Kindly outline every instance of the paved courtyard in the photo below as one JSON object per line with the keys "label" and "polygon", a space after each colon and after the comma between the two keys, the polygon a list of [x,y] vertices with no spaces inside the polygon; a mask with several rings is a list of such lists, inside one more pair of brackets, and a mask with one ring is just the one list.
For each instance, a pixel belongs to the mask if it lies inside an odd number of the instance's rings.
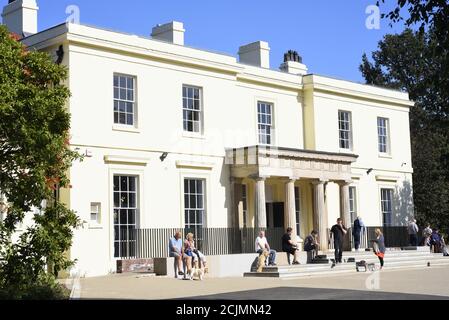
{"label": "paved courtyard", "polygon": [[202,281],[185,281],[162,277],[143,277],[132,274],[116,275],[104,277],[80,279],[79,284],[75,285],[80,289],[75,291],[74,298],[85,299],[184,299],[217,299],[238,300],[277,299],[281,300],[292,299],[406,299],[449,299],[449,266],[443,267],[432,267],[423,269],[385,270],[379,273],[356,273],[298,279],[223,278],[209,279]]}

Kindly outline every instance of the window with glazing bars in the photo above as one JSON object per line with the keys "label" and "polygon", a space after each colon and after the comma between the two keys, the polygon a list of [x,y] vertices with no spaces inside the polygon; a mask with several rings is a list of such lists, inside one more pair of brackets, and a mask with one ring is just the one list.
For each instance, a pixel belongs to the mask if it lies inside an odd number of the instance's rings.
{"label": "window with glazing bars", "polygon": [[183,127],[184,131],[188,132],[201,133],[202,128],[201,119],[201,111],[202,105],[201,98],[201,88],[183,85]]}
{"label": "window with glazing bars", "polygon": [[348,149],[348,150],[352,149],[352,136],[351,113],[346,111],[339,111],[338,115],[339,125],[339,145],[341,149]]}
{"label": "window with glazing bars", "polygon": [[135,231],[137,226],[138,204],[138,178],[134,176],[120,175],[115,175],[113,179],[114,209],[114,257],[132,257],[135,255],[136,245]]}
{"label": "window with glazing bars", "polygon": [[243,227],[246,228],[247,228],[248,218],[248,205],[247,200],[248,202],[247,195],[247,185],[243,184],[242,187],[242,201],[243,213],[242,211],[243,217],[242,216],[243,223]]}
{"label": "window with glazing bars", "polygon": [[393,203],[393,189],[381,189],[381,205],[383,221],[383,225],[386,226],[390,226],[392,225]]}
{"label": "window with glazing bars", "polygon": [[357,217],[357,204],[356,191],[356,187],[349,187],[349,204],[350,214],[351,224],[354,223],[354,222]]}
{"label": "window with glazing bars", "polygon": [[299,187],[295,187],[295,201],[296,219],[296,233],[299,237],[301,234],[301,228],[300,230],[301,222],[301,216],[300,197],[300,189]]}
{"label": "window with glazing bars", "polygon": [[378,142],[379,152],[382,153],[389,153],[389,143],[388,138],[389,140],[388,133],[389,129],[388,126],[389,122],[388,119],[379,117],[377,122],[378,130]]}
{"label": "window with glazing bars", "polygon": [[259,143],[265,145],[271,145],[273,139],[272,135],[273,127],[273,104],[268,103],[264,102],[258,102],[258,123]]}
{"label": "window with glazing bars", "polygon": [[205,191],[205,180],[201,179],[195,179],[185,178],[184,181],[184,198],[185,220],[185,227],[188,231],[193,233],[197,242],[197,247],[201,248],[203,237],[202,233],[202,229],[206,226]]}
{"label": "window with glazing bars", "polygon": [[136,82],[136,78],[132,76],[122,75],[115,74],[114,77],[114,123],[124,125],[135,126],[136,122],[136,97],[135,92]]}

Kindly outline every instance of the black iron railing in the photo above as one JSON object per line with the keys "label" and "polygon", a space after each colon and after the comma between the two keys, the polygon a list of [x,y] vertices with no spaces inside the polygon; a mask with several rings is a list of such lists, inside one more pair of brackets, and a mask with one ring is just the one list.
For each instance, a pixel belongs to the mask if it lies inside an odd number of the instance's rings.
{"label": "black iron railing", "polygon": [[[183,238],[189,233],[193,233],[197,248],[202,251],[205,255],[218,255],[255,253],[255,240],[261,230],[265,230],[267,239],[272,249],[278,251],[282,251],[282,237],[285,232],[283,228],[270,228],[266,229],[250,228],[241,229],[237,228],[197,228],[193,229],[165,228],[157,229],[138,229],[128,230],[120,235],[120,241],[115,249],[116,251],[115,256],[123,259],[132,258],[142,259],[143,258],[164,258],[169,256],[169,241],[178,230],[182,233]],[[384,235],[386,247],[401,247],[408,246],[408,236],[406,227],[379,227],[382,231]],[[372,247],[372,242],[375,238],[375,231],[378,227],[367,227],[361,235],[361,249]],[[350,229],[347,236],[352,248],[354,248],[352,230]],[[330,240],[330,249],[333,249],[333,244]]]}

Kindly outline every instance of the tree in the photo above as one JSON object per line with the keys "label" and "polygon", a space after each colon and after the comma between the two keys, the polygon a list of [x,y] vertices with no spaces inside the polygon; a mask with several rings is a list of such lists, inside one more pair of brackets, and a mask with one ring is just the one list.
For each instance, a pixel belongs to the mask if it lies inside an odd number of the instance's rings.
{"label": "tree", "polygon": [[[9,33],[5,26],[0,26],[0,190],[8,201],[6,219],[0,223],[0,286],[10,298],[23,298],[39,286],[52,289],[55,285],[55,278],[60,270],[68,268],[73,262],[66,258],[65,253],[70,248],[73,229],[80,226],[80,221],[76,214],[65,207],[54,195],[58,188],[69,187],[67,173],[73,161],[80,157],[69,148],[70,116],[65,105],[70,92],[63,84],[68,72],[63,66],[55,64],[47,53],[28,51],[17,37]],[[16,227],[33,208],[40,212],[34,215],[34,224],[25,231],[16,242],[12,240]],[[45,272],[50,265],[52,273]]]}
{"label": "tree", "polygon": [[371,54],[372,62],[365,53],[360,69],[367,83],[401,90],[409,92],[411,99],[417,103],[410,109],[410,121],[412,145],[412,155],[414,171],[414,199],[416,215],[421,224],[428,222],[435,226],[447,231],[449,226],[449,133],[447,129],[448,117],[448,104],[445,84],[448,80],[442,76],[441,72],[447,56],[436,54],[436,47],[440,45],[436,39],[437,37],[433,29],[426,31],[413,31],[407,28],[403,33],[395,35],[386,35],[383,40],[379,42],[378,50]]}

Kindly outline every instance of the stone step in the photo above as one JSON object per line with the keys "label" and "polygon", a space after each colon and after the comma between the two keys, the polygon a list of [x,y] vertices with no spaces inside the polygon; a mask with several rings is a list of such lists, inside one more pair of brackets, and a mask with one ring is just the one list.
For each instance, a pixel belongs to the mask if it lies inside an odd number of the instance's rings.
{"label": "stone step", "polygon": [[[329,263],[330,264],[309,264],[286,266],[288,265],[282,265],[271,267],[265,267],[262,272],[297,272],[305,270],[316,270],[327,269],[333,264]],[[424,263],[436,261],[441,259],[441,257],[428,257],[425,259],[419,259],[407,257],[388,257],[385,261],[390,263],[403,262],[409,262]],[[377,257],[373,255],[366,259],[362,259],[369,263],[378,263],[379,261]],[[337,266],[355,266],[355,262],[350,263],[346,263],[340,264]],[[355,261],[360,261],[359,259]]]}
{"label": "stone step", "polygon": [[[269,267],[261,273],[253,272],[244,273],[244,277],[263,277],[286,278],[296,278],[323,275],[331,275],[335,274],[357,272],[356,269],[355,263],[347,263],[345,264],[339,264],[332,269],[330,265],[307,265],[291,266]],[[434,266],[449,265],[449,258],[440,257],[438,258],[419,260],[414,259],[390,261],[386,260],[385,265],[385,269],[416,268],[427,268],[430,262],[430,267]],[[372,260],[367,260],[367,263],[375,263],[377,267],[379,265],[377,258]]]}

